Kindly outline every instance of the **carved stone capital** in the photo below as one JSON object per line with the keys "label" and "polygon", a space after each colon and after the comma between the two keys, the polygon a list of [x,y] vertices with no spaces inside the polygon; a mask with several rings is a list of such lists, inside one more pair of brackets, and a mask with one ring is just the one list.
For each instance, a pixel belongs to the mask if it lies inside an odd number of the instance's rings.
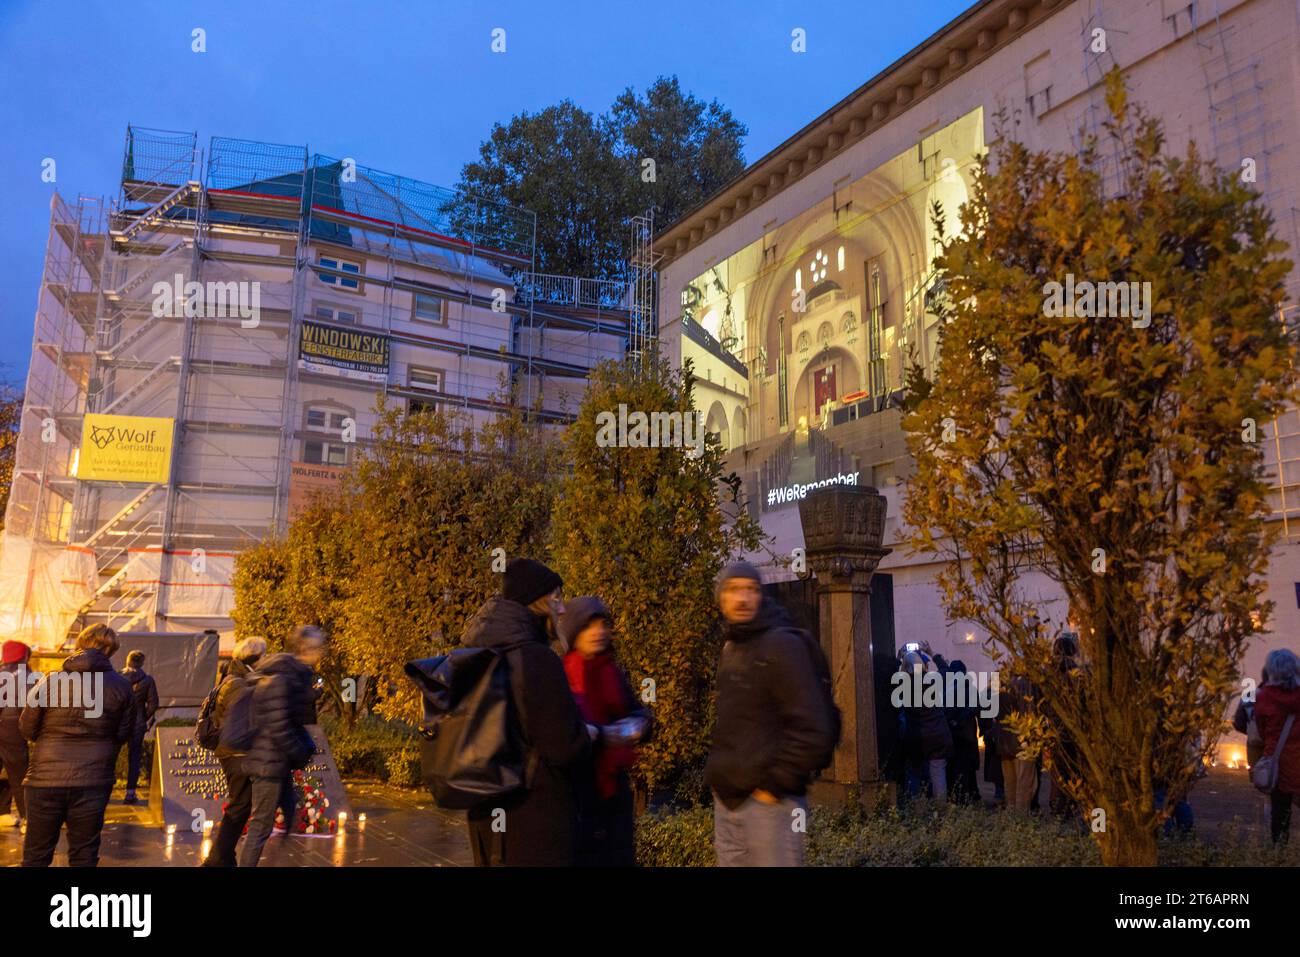
{"label": "carved stone capital", "polygon": [[820,585],[853,585],[866,588],[879,562],[892,550],[882,547],[888,500],[873,487],[834,485],[813,492],[798,503],[805,542],[805,553],[809,568],[816,574]]}

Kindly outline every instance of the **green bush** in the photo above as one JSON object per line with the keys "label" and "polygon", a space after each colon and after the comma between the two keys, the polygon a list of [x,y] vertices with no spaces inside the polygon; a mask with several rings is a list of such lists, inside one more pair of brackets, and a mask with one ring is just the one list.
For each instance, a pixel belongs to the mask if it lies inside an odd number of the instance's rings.
{"label": "green bush", "polygon": [[636,829],[636,855],[639,865],[651,867],[714,867],[716,860],[713,845],[713,815],[711,807],[697,807],[675,813],[662,810],[651,811],[638,819]]}
{"label": "green bush", "polygon": [[372,715],[362,715],[349,730],[336,717],[323,717],[321,723],[330,743],[330,747],[341,776],[368,776],[400,786],[414,787],[420,784],[420,755],[419,740],[414,730],[400,721],[386,721]]}
{"label": "green bush", "polygon": [[[906,811],[891,807],[870,813],[814,808],[809,815],[807,857],[811,866],[1035,866],[1058,867],[1100,866],[1101,860],[1096,844],[1081,826],[1051,818],[1015,815],[971,806],[933,807],[920,802]],[[1160,837],[1159,856],[1161,866],[1300,866],[1300,845],[1274,849],[1266,834],[1248,833],[1237,827],[1189,837]],[[660,809],[640,818],[637,827],[637,861],[644,866],[712,866],[716,862],[712,844],[712,808],[702,807],[674,813]]]}

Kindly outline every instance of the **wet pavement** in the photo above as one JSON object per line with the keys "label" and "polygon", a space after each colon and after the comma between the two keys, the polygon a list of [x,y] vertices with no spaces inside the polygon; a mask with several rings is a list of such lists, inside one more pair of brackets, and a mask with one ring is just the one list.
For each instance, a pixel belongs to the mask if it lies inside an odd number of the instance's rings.
{"label": "wet pavement", "polygon": [[[273,867],[388,866],[468,866],[472,863],[463,814],[437,808],[426,793],[373,782],[351,780],[346,786],[354,817],[364,813],[366,821],[350,820],[340,836],[273,835],[264,849],[260,865]],[[153,822],[146,802],[131,806],[121,804],[122,790],[116,790],[108,811],[101,853],[101,866],[196,866],[207,851],[202,835],[179,831],[168,841],[163,828]],[[1245,771],[1216,767],[1197,783],[1191,794],[1198,834],[1210,838],[1230,832],[1268,835],[1266,801],[1254,790]],[[18,829],[0,827],[0,866],[16,866],[21,862],[22,834]],[[66,866],[66,838],[61,840],[53,864]],[[983,796],[991,803],[992,787],[982,783]],[[1047,801],[1046,781],[1041,796]]]}
{"label": "wet pavement", "polygon": [[[348,782],[346,786],[354,817],[365,814],[365,823],[350,819],[340,836],[272,835],[264,848],[260,866],[282,867],[377,866],[466,866],[472,863],[463,815],[438,809],[426,794],[374,782]],[[117,789],[108,808],[101,851],[100,866],[197,866],[206,850],[203,836],[178,829],[169,841],[162,827],[154,823],[143,794],[141,803],[130,807],[121,803],[122,791]],[[21,862],[22,834],[18,828],[0,828],[0,866],[16,866]],[[65,836],[55,853],[54,866],[67,866]]]}

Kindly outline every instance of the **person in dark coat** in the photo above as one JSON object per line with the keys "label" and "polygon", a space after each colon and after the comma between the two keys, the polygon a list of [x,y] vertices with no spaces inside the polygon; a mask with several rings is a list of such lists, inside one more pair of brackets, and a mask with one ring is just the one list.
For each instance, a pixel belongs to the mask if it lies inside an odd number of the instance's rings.
{"label": "person in dark coat", "polygon": [[578,827],[576,863],[581,866],[635,866],[634,799],[629,773],[636,760],[636,746],[644,741],[649,727],[649,716],[636,696],[616,659],[611,638],[612,616],[600,598],[581,597],[568,601],[559,625],[559,634],[567,650],[563,662],[569,686],[586,723],[602,728],[600,743],[577,781]]}
{"label": "person in dark coat", "polygon": [[[1272,840],[1281,844],[1288,840],[1293,805],[1300,803],[1300,657],[1288,649],[1276,649],[1267,655],[1265,669],[1265,683],[1259,688],[1256,699],[1255,716],[1263,742],[1263,756],[1272,756],[1277,760],[1278,772],[1275,788],[1270,795]],[[1278,745],[1288,717],[1292,719],[1285,743],[1279,751]]]}
{"label": "person in dark coat", "polygon": [[760,573],[753,565],[739,561],[725,567],[717,579],[717,595],[724,622],[724,643],[718,668],[716,717],[704,777],[714,796],[714,840],[718,866],[802,866],[804,858],[805,829],[795,826],[807,815],[806,789],[834,743],[833,727],[806,637],[796,629],[785,610],[762,594]]}
{"label": "person in dark coat", "polygon": [[930,796],[939,804],[946,803],[948,791],[948,763],[953,754],[953,740],[944,703],[941,684],[935,701],[927,702],[925,692],[925,676],[932,674],[942,678],[938,665],[930,656],[928,644],[922,642],[916,650],[906,650],[911,646],[905,646],[900,663],[900,671],[909,677],[903,689],[908,691],[907,699],[914,697],[917,684],[911,676],[921,674],[922,701],[908,700],[900,709],[902,716],[902,745],[905,762],[905,794],[910,797],[923,791],[928,784]]}
{"label": "person in dark coat", "polygon": [[123,802],[127,805],[137,803],[136,790],[141,768],[144,740],[152,726],[159,702],[156,683],[153,677],[144,671],[145,654],[138,650],[132,650],[127,657],[126,666],[120,674],[132,684],[134,703],[137,713],[136,731],[128,741],[128,764],[127,785]]}
{"label": "person in dark coat", "polygon": [[277,807],[282,803],[286,776],[292,771],[304,768],[315,751],[315,744],[306,728],[313,716],[315,704],[314,669],[324,655],[324,638],[318,631],[306,631],[299,629],[286,643],[287,651],[262,658],[247,678],[252,686],[251,710],[255,731],[252,744],[243,758],[243,770],[251,780],[251,807],[244,844],[237,859],[240,867],[257,867],[264,846],[274,827]]}
{"label": "person in dark coat", "polygon": [[114,670],[110,658],[119,648],[115,632],[104,624],[93,624],[82,631],[76,640],[77,652],[65,660],[60,673],[44,675],[31,691],[18,723],[25,737],[33,743],[29,767],[23,783],[28,816],[22,866],[49,866],[63,825],[67,824],[69,866],[97,866],[105,811],[115,780],[115,761],[120,748],[136,730],[137,713],[130,683]]}
{"label": "person in dark coat", "polygon": [[[979,757],[977,716],[979,711],[976,686],[967,678],[967,668],[961,660],[946,661],[941,655],[935,655],[934,659],[945,679],[945,715],[948,723],[952,745],[952,755],[948,763],[947,787],[949,800],[959,803],[978,802],[980,797],[978,782]],[[947,680],[949,675],[957,676],[952,681]]]}
{"label": "person in dark coat", "polygon": [[[237,862],[235,849],[252,812],[252,778],[245,772],[243,761],[246,753],[222,741],[215,751],[226,781],[226,804],[221,821],[217,825],[210,852],[202,864],[208,867],[235,867]],[[220,680],[215,701],[212,707],[212,720],[219,729],[226,718],[235,696],[244,690],[247,681],[258,661],[266,651],[267,643],[263,637],[255,636],[244,639],[237,644]]]}
{"label": "person in dark coat", "polygon": [[518,557],[506,564],[501,595],[490,598],[468,622],[461,642],[464,646],[482,648],[512,647],[504,653],[509,666],[511,694],[519,715],[521,736],[529,752],[525,787],[498,801],[468,811],[469,840],[476,866],[570,866],[575,862],[577,813],[573,771],[587,759],[600,729],[585,722],[569,688],[563,664],[550,645],[558,640],[557,620],[564,612],[561,577],[542,563]]}
{"label": "person in dark coat", "polygon": [[[17,813],[0,816],[0,826],[19,826],[26,814],[22,783],[29,764],[28,746],[18,723],[28,689],[27,663],[30,656],[30,646],[18,641],[5,641],[0,652],[0,670],[6,674],[5,680],[11,684],[15,698],[0,708],[0,763],[4,767],[9,784],[10,797]],[[7,809],[9,801],[4,802]]]}

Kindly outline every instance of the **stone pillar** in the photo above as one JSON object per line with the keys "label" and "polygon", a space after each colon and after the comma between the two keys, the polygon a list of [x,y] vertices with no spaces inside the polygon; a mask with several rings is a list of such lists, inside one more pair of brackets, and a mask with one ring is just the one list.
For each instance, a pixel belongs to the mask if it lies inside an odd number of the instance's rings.
{"label": "stone pillar", "polygon": [[870,582],[877,565],[892,549],[882,547],[888,500],[873,487],[833,485],[814,491],[798,502],[808,568],[816,575],[820,639],[830,665],[835,700],[843,715],[843,733],[831,767],[820,778],[831,783],[842,793],[846,788],[880,780],[869,604]]}

